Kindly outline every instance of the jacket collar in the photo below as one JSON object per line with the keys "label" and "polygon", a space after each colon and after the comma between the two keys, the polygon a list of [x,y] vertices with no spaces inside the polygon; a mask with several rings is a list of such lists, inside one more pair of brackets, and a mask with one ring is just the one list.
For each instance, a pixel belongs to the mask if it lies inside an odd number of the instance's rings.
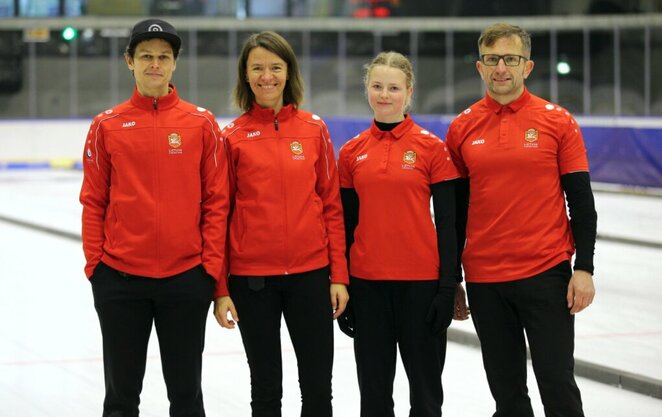
{"label": "jacket collar", "polygon": [[391,137],[395,139],[399,139],[406,133],[410,130],[414,123],[412,119],[409,115],[405,115],[405,119],[393,129],[390,131],[383,131],[378,128],[376,124],[374,118],[370,129],[371,135],[378,139],[382,139],[386,138]]}
{"label": "jacket collar", "polygon": [[296,113],[296,109],[290,104],[284,105],[278,113],[279,114],[275,114],[274,110],[270,108],[264,108],[259,105],[254,101],[252,107],[249,111],[250,115],[257,118],[261,120],[269,121],[273,121],[276,117],[280,120],[284,120],[289,118]]}
{"label": "jacket collar", "polygon": [[179,100],[178,94],[174,84],[169,84],[170,92],[165,96],[156,98],[143,96],[138,92],[137,85],[134,89],[131,99],[131,103],[137,107],[147,110],[155,110],[155,100],[156,102],[156,109],[161,110],[168,109],[175,106]]}
{"label": "jacket collar", "polygon": [[522,108],[530,99],[531,95],[526,87],[524,87],[523,93],[515,100],[505,105],[500,104],[487,94],[485,96],[485,103],[489,109],[493,111],[497,114],[499,114],[505,109],[510,109],[511,112],[516,112]]}

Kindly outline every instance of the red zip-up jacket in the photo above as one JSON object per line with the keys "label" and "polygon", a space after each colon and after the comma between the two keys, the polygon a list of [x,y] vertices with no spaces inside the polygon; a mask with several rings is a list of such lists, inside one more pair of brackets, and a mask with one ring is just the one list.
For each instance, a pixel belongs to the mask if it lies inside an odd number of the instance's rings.
{"label": "red zip-up jacket", "polygon": [[[294,108],[290,105],[284,106],[277,115],[270,109],[264,109],[255,104],[252,109],[242,115],[223,129],[227,147],[230,175],[232,211],[228,238],[230,273],[234,275],[262,276],[283,275],[310,271],[330,265],[332,283],[348,284],[342,207],[339,195],[339,182],[332,143],[325,124],[318,116]],[[228,295],[227,287],[217,288],[217,296]]]}
{"label": "red zip-up jacket", "polygon": [[82,225],[83,248],[86,259],[85,274],[90,278],[99,261],[128,274],[153,278],[170,277],[202,264],[206,272],[218,280],[226,272],[225,249],[229,195],[227,161],[220,130],[213,113],[180,99],[172,84],[171,93],[160,98],[143,97],[135,88],[131,99],[96,116],[90,127],[84,150],[84,176],[80,197],[83,206]]}

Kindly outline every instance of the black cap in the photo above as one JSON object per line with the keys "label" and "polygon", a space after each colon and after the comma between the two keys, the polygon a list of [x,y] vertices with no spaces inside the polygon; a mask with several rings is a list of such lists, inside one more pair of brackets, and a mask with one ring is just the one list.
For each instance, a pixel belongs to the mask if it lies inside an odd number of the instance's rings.
{"label": "black cap", "polygon": [[182,42],[175,28],[168,22],[158,19],[147,19],[139,22],[133,27],[129,41],[128,48],[130,50],[134,48],[139,42],[155,38],[159,38],[168,41],[172,46],[175,57],[178,55]]}

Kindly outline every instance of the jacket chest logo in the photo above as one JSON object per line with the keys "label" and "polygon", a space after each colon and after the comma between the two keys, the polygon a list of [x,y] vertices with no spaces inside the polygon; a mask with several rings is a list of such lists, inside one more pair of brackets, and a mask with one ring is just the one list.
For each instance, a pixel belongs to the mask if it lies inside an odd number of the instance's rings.
{"label": "jacket chest logo", "polygon": [[168,141],[169,145],[173,148],[178,148],[182,145],[182,140],[180,135],[176,133],[172,133],[168,135]]}
{"label": "jacket chest logo", "polygon": [[533,128],[529,128],[531,129],[526,130],[524,134],[524,141],[525,139],[524,147],[527,148],[537,148],[538,146],[538,130]]}
{"label": "jacket chest logo", "polygon": [[532,129],[528,129],[525,133],[525,140],[528,142],[534,142],[538,140],[538,132],[536,129],[530,128]]}
{"label": "jacket chest logo", "polygon": [[183,153],[183,149],[178,149],[180,148],[182,144],[182,140],[181,136],[177,133],[172,133],[168,135],[168,143],[171,148],[170,150],[169,148],[169,154],[181,154]]}
{"label": "jacket chest logo", "polygon": [[293,155],[292,154],[292,159],[297,160],[305,160],[305,155],[303,155],[304,151],[303,146],[301,142],[295,140],[295,141],[290,142],[290,148]]}
{"label": "jacket chest logo", "polygon": [[402,169],[406,169],[410,170],[415,168],[415,164],[417,159],[417,155],[415,151],[411,150],[409,150],[404,152],[402,161],[403,163],[401,166]]}

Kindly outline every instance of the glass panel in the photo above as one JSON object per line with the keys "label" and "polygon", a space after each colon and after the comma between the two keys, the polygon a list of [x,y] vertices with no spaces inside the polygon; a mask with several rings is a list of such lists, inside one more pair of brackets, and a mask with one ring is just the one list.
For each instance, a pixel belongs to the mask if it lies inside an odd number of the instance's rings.
{"label": "glass panel", "polygon": [[85,0],[65,0],[65,8],[64,12],[65,16],[81,16],[82,14],[82,7]]}
{"label": "glass panel", "polygon": [[[231,117],[230,114],[237,114],[236,110],[232,111],[230,97],[236,76],[236,62],[233,56],[231,60],[228,56],[230,46],[229,32],[222,32],[203,31],[197,33],[197,82],[197,100],[195,104],[209,109],[218,117]],[[188,66],[192,53],[187,53],[177,67],[177,72],[181,69]],[[184,85],[188,83],[183,74],[177,74],[178,84]]]}
{"label": "glass panel", "polygon": [[550,44],[551,38],[549,32],[535,32],[531,34],[531,43],[532,45],[531,58],[535,63],[534,68],[525,83],[530,92],[547,100],[552,100],[550,86]]}
{"label": "glass panel", "polygon": [[14,4],[14,0],[0,0],[0,18],[7,17],[13,17],[15,13]]}
{"label": "glass panel", "polygon": [[70,97],[71,93],[70,74],[70,52],[72,45],[60,37],[61,30],[55,30],[50,33],[51,41],[47,43],[36,43],[36,71],[37,75],[36,86],[37,99],[36,104],[36,116],[44,118],[70,118]]}
{"label": "glass panel", "polygon": [[250,8],[249,13],[250,17],[280,17],[287,16],[287,0],[250,0],[249,4]]}
{"label": "glass panel", "polygon": [[5,118],[24,118],[29,116],[28,106],[29,102],[27,83],[28,85],[27,70],[28,65],[27,56],[27,50],[22,40],[22,34],[17,31],[0,31],[0,117]]}
{"label": "glass panel", "polygon": [[644,33],[643,29],[635,29],[631,30],[621,30],[620,35],[620,75],[621,97],[621,115],[625,116],[636,115],[644,115],[644,109]]}
{"label": "glass panel", "polygon": [[19,6],[20,16],[25,17],[38,17],[59,16],[59,0],[19,0]]}
{"label": "glass panel", "polygon": [[372,34],[361,32],[347,32],[347,53],[346,74],[347,90],[345,94],[346,102],[343,115],[362,116],[371,116],[372,112],[367,102],[363,79],[364,73],[363,66],[371,61],[374,57],[374,46],[375,40]]}
{"label": "glass panel", "polygon": [[614,103],[614,52],[613,48],[614,38],[612,31],[592,31],[590,35],[590,46],[591,68],[590,73],[591,115],[613,115],[615,110]]}
{"label": "glass panel", "polygon": [[446,61],[446,36],[445,32],[422,32],[418,34],[418,57],[415,69],[416,79],[417,79],[415,87],[412,112],[419,114],[443,114],[447,113],[447,90],[446,79],[447,73],[445,65]]}
{"label": "glass panel", "polygon": [[307,81],[310,86],[310,102],[304,103],[303,108],[318,114],[322,117],[336,114],[343,108],[344,92],[339,90],[340,70],[340,63],[338,57],[338,35],[334,32],[313,32],[311,35],[311,59],[310,80]]}
{"label": "glass panel", "polygon": [[559,32],[557,35],[557,45],[556,72],[558,83],[557,102],[562,106],[575,115],[583,113],[583,104],[584,106],[583,91],[584,70],[583,55],[584,51],[583,44],[583,32]]}
{"label": "glass panel", "polygon": [[477,41],[479,36],[479,33],[454,33],[454,57],[453,61],[454,73],[454,93],[453,114],[458,114],[483,97],[485,93],[483,84],[476,69],[475,64],[478,59]]}
{"label": "glass panel", "polygon": [[660,62],[662,62],[662,28],[651,28],[651,39],[650,43],[651,49],[651,78],[650,82],[651,88],[650,92],[651,108],[651,116],[662,116],[662,79],[659,75]]}
{"label": "glass panel", "polygon": [[[115,51],[117,55],[116,62],[110,62],[110,39],[99,35],[90,29],[84,36],[79,36],[77,45],[78,55],[76,62],[78,97],[78,117],[90,118],[103,111],[120,103],[111,100],[111,75],[114,70],[118,77],[130,78],[130,73],[127,77],[128,69],[122,58],[122,52],[119,48]],[[131,90],[124,88],[120,89],[118,84],[116,98],[119,94],[118,101],[127,100]],[[121,71],[117,68],[121,64]]]}

